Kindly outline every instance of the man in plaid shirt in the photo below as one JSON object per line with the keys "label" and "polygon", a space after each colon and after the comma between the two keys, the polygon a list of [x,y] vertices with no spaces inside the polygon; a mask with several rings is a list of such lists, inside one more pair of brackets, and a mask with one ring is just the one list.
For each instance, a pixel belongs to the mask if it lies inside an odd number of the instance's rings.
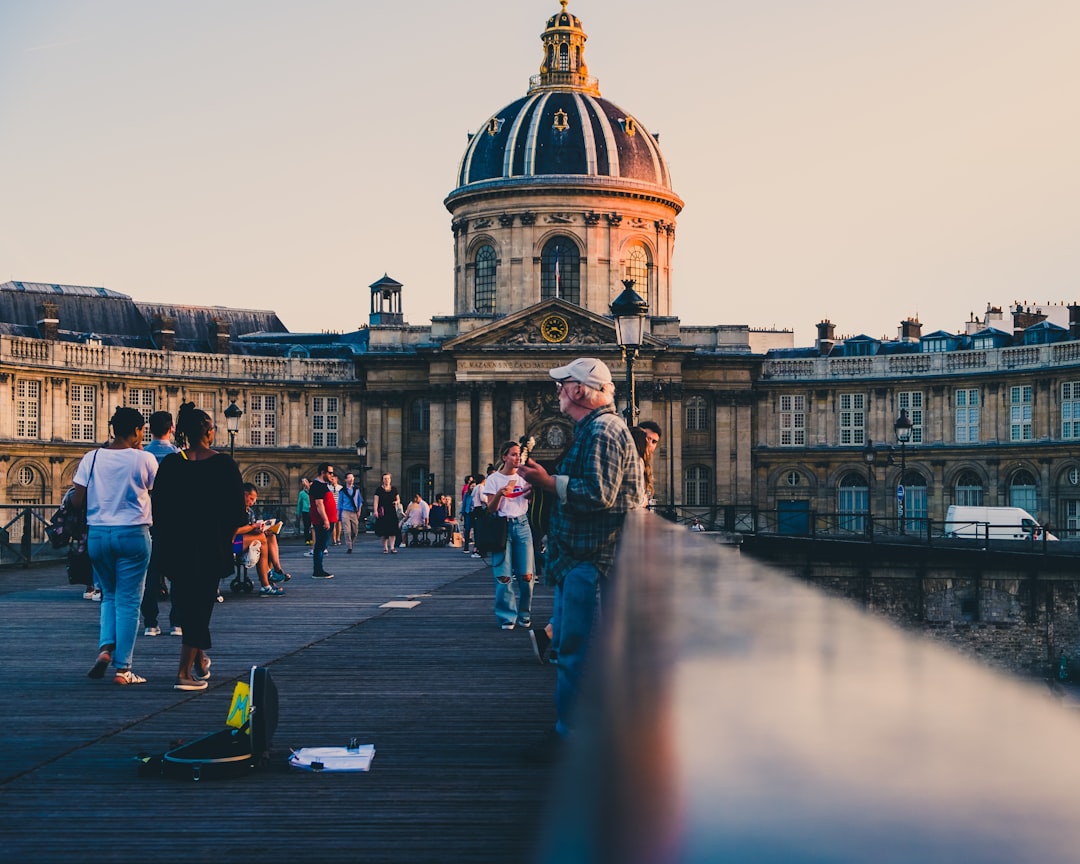
{"label": "man in plaid shirt", "polygon": [[614,386],[609,368],[599,359],[581,358],[549,372],[558,387],[560,411],[575,421],[574,439],[552,475],[532,460],[517,470],[529,483],[556,496],[549,530],[545,572],[555,580],[552,648],[557,654],[556,732],[561,740],[569,735],[593,624],[607,589],[619,537],[627,512],[640,506],[643,497],[644,483],[642,463],[626,424],[614,409]]}

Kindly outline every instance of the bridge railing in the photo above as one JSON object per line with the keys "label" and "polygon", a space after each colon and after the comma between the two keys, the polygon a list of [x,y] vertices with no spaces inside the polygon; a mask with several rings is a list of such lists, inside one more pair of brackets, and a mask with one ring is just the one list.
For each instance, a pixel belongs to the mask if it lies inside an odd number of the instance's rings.
{"label": "bridge railing", "polygon": [[39,561],[54,561],[64,557],[64,552],[53,549],[45,532],[52,514],[58,505],[0,505],[0,566],[26,566]]}
{"label": "bridge railing", "polygon": [[1049,697],[1046,685],[1008,677],[740,555],[708,534],[693,534],[648,514],[639,514],[626,528],[601,632],[593,651],[578,734],[561,769],[539,861],[640,863],[729,861],[838,862],[888,861],[1073,862],[1080,847],[1080,822],[1075,813],[1076,776],[1080,776],[1080,717]]}

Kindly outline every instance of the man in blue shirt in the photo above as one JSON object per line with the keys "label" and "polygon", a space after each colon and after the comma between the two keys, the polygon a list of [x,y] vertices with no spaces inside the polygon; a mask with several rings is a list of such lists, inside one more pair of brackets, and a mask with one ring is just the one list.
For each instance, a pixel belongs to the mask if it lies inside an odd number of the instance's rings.
{"label": "man in blue shirt", "polygon": [[359,521],[363,500],[359,487],[354,485],[354,473],[346,473],[344,486],[338,491],[338,512],[343,534],[347,546],[346,553],[352,553],[355,540],[359,532]]}
{"label": "man in blue shirt", "polygon": [[[167,584],[159,572],[152,549],[141,606],[145,627],[143,636],[158,636],[161,632],[158,625],[159,607],[159,600],[169,597]],[[174,422],[171,413],[166,411],[156,411],[149,416],[149,426],[152,438],[149,444],[144,444],[143,449],[155,456],[159,464],[167,456],[180,450],[171,441],[174,430]],[[182,635],[182,629],[172,621],[173,616],[170,608],[171,632],[175,635]]]}

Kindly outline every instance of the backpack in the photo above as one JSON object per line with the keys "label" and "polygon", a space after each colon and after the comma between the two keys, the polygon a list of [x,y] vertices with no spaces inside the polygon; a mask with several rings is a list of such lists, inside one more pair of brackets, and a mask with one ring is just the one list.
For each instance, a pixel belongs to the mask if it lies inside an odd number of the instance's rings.
{"label": "backpack", "polygon": [[80,543],[87,531],[85,507],[77,508],[70,502],[74,492],[74,488],[70,488],[65,494],[60,506],[54,513],[46,530],[50,543],[54,549],[64,549],[73,543]]}

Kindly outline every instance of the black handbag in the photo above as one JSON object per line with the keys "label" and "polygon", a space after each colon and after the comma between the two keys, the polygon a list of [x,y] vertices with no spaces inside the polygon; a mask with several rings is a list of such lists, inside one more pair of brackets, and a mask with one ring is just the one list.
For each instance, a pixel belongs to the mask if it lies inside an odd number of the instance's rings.
{"label": "black handbag", "polygon": [[87,551],[69,551],[67,562],[67,568],[69,584],[91,586],[93,582],[93,569],[90,557]]}
{"label": "black handbag", "polygon": [[484,509],[474,513],[473,529],[474,539],[474,545],[481,554],[487,554],[505,551],[508,534],[508,525],[506,517],[495,515]]}

